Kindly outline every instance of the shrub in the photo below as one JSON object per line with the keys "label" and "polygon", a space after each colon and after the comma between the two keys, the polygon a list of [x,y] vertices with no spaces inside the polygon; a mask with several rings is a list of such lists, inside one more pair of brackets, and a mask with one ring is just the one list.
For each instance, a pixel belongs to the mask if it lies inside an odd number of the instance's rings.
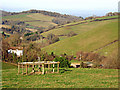
{"label": "shrub", "polygon": [[28,36],[33,34],[35,33],[28,33],[24,34],[24,36]]}
{"label": "shrub", "polygon": [[118,54],[115,52],[108,57],[104,59],[101,63],[102,65],[103,63],[103,68],[114,69],[119,69],[120,67],[118,58]]}
{"label": "shrub", "polygon": [[53,60],[57,62],[59,61],[60,62],[60,66],[61,68],[68,67],[66,68],[70,67],[70,63],[66,58],[62,57],[57,57]]}
{"label": "shrub", "polygon": [[59,37],[55,36],[57,35],[52,34],[48,34],[47,39],[49,42],[49,44],[55,43],[55,42],[59,41]]}
{"label": "shrub", "polygon": [[50,33],[50,34],[47,35],[47,39],[50,40],[52,40],[55,36],[55,35]]}
{"label": "shrub", "polygon": [[69,61],[74,60],[74,56],[72,55],[68,55],[65,53],[63,54],[60,55],[60,56],[65,58]]}
{"label": "shrub", "polygon": [[71,31],[72,32],[69,32],[67,36],[70,37],[77,35],[75,32]]}
{"label": "shrub", "polygon": [[[78,60],[89,61],[97,62],[98,63],[102,61],[105,57],[106,56],[102,56],[96,53],[91,52],[87,53],[89,52],[84,52],[80,51],[82,52],[77,52],[76,55]],[[80,55],[81,55],[82,56],[80,56]],[[80,58],[81,57],[81,60]]]}

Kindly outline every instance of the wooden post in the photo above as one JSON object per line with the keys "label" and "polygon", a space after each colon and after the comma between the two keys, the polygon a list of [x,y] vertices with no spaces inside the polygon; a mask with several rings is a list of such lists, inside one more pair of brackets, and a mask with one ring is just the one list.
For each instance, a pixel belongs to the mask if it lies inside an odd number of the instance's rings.
{"label": "wooden post", "polygon": [[26,76],[28,73],[28,65],[26,65]]}
{"label": "wooden post", "polygon": [[20,64],[18,62],[18,74],[20,74]]}
{"label": "wooden post", "polygon": [[38,63],[38,72],[40,72],[40,65]]}
{"label": "wooden post", "polygon": [[24,74],[23,67],[23,62],[22,65],[22,74]]}
{"label": "wooden post", "polygon": [[42,63],[42,74],[44,74],[44,63]]}
{"label": "wooden post", "polygon": [[48,64],[48,72],[50,72],[50,64]]}
{"label": "wooden post", "polygon": [[53,65],[53,74],[54,72],[54,63]]}
{"label": "wooden post", "polygon": [[57,73],[59,73],[59,62],[57,65]]}
{"label": "wooden post", "polygon": [[34,63],[32,66],[32,72],[34,73],[35,72],[34,67]]}

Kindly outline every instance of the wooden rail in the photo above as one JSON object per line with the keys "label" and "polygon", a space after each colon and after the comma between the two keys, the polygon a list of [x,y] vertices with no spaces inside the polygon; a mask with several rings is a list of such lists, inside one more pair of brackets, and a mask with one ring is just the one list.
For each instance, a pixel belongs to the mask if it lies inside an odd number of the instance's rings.
{"label": "wooden rail", "polygon": [[[50,61],[42,61],[40,62],[22,62],[20,63],[19,61],[18,66],[18,74],[20,74],[20,67],[22,64],[22,74],[24,74],[23,68],[24,64],[26,67],[26,75],[28,75],[28,69],[29,65],[32,65],[32,73],[35,73],[35,65],[38,65],[38,73],[43,74],[45,74],[45,65],[48,65],[48,70],[50,70],[50,67],[52,64],[53,68],[52,72],[53,71],[52,73],[55,73],[54,67],[55,69],[55,64],[57,64],[57,73],[59,73],[59,66],[60,62],[56,62],[52,61],[54,62]],[[41,72],[40,68],[41,70],[40,66],[42,65],[42,72]],[[50,74],[50,71],[49,72]]]}

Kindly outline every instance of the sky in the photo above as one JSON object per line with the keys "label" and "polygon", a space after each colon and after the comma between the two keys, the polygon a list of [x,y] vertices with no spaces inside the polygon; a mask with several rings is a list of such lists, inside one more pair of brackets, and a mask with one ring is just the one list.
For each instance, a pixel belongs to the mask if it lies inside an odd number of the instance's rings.
{"label": "sky", "polygon": [[108,12],[117,12],[118,10],[118,4],[119,0],[0,0],[1,4],[0,2],[0,9],[7,11],[14,12],[26,11],[27,10],[34,9],[50,11],[56,12],[64,14],[69,14],[77,16],[83,16],[83,17],[92,15],[96,15],[100,16]]}

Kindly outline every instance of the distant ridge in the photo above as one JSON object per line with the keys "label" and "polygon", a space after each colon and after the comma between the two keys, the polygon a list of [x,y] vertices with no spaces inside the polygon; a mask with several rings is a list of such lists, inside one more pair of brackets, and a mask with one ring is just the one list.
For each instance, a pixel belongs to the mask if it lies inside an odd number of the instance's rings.
{"label": "distant ridge", "polygon": [[2,11],[2,16],[16,15],[18,14],[31,13],[39,13],[50,16],[55,17],[68,18],[72,18],[70,17],[75,18],[79,19],[77,18],[84,19],[82,17],[72,16],[73,15],[62,14],[55,12],[47,11],[43,10],[39,10],[31,9],[31,10],[19,12],[9,12],[1,10],[0,11]]}
{"label": "distant ridge", "polygon": [[45,16],[55,17],[50,21],[56,24],[61,25],[67,24],[73,22],[75,22],[83,20],[83,18],[81,17],[74,16],[70,15],[62,14],[54,12],[47,11],[43,10],[27,10],[29,11],[15,12],[10,12],[2,11],[2,15],[3,17],[6,16],[19,15],[32,14],[41,14]]}
{"label": "distant ridge", "polygon": [[11,14],[11,12],[7,12],[7,11],[0,10],[0,13],[2,13],[2,16],[10,16]]}

